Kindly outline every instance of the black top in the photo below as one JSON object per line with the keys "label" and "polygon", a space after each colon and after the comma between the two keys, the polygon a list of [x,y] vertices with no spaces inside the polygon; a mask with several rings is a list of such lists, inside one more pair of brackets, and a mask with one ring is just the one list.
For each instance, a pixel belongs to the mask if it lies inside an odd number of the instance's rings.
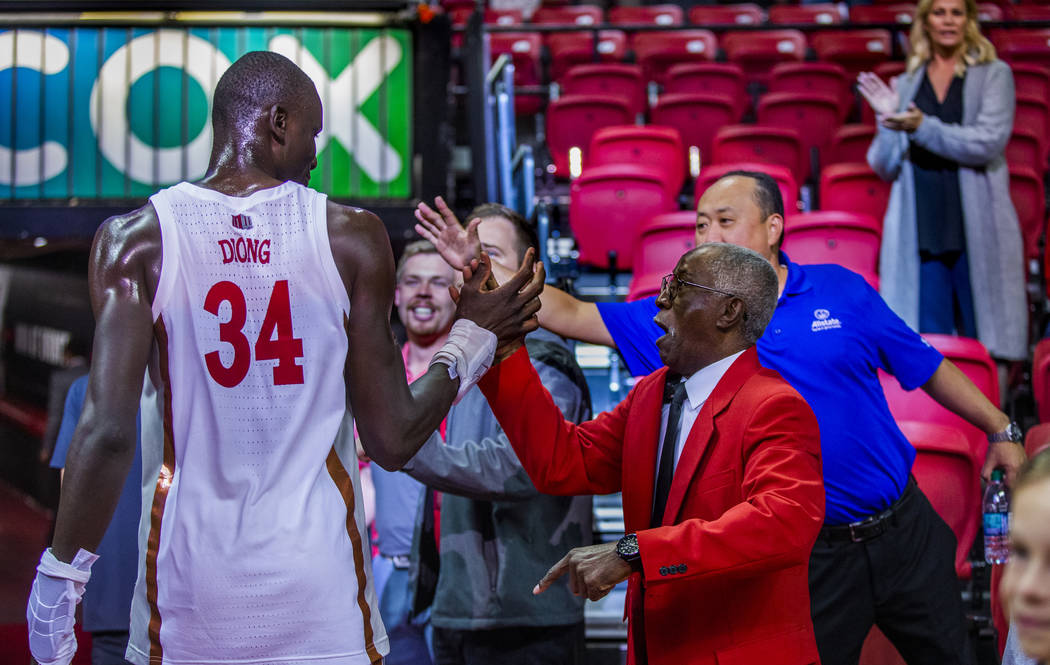
{"label": "black top", "polygon": [[[916,212],[919,250],[935,254],[965,250],[965,241],[961,197],[958,173],[958,163],[929,151],[912,141],[910,147],[910,157],[913,169],[916,198]],[[924,75],[921,85],[914,100],[915,105],[927,116],[937,117],[946,124],[961,124],[963,117],[963,77],[953,77],[944,102],[939,102],[928,76]]]}

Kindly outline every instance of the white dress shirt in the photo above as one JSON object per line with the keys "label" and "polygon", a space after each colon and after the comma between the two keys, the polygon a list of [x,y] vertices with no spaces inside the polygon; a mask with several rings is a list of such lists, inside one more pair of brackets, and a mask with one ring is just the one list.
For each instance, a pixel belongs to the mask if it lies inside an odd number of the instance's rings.
{"label": "white dress shirt", "polygon": [[[674,467],[676,469],[685,443],[701,408],[731,365],[745,351],[741,351],[724,358],[701,369],[685,380],[687,398],[682,406],[681,426],[675,448]],[[667,429],[670,404],[664,404],[662,408],[662,424],[657,445],[656,478],[659,472],[663,441]]]}

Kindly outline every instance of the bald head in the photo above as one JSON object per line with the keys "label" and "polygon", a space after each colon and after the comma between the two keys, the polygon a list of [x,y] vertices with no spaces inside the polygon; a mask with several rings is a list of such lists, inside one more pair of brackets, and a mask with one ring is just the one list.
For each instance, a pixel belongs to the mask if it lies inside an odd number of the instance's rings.
{"label": "bald head", "polygon": [[238,133],[250,137],[254,132],[259,117],[275,105],[298,109],[317,98],[316,90],[311,80],[294,62],[279,54],[267,51],[248,52],[231,65],[217,83],[213,102],[212,119],[217,144],[231,133]]}

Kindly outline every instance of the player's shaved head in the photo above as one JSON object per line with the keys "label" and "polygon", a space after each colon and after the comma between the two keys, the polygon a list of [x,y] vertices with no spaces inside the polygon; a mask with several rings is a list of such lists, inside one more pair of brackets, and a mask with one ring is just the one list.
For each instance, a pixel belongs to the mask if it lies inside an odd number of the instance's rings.
{"label": "player's shaved head", "polygon": [[259,116],[275,105],[299,108],[307,101],[316,97],[316,90],[311,80],[294,62],[279,54],[267,51],[253,51],[245,54],[228,68],[216,85],[213,102],[212,120],[217,141],[232,132],[238,132],[250,135]]}

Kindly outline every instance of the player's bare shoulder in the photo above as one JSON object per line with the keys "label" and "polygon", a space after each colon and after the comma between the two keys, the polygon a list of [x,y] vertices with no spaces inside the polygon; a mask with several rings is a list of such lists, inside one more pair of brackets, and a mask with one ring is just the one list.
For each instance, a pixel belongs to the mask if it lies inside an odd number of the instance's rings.
{"label": "player's bare shoulder", "polygon": [[91,280],[94,288],[113,284],[114,280],[129,280],[146,287],[150,296],[154,293],[162,265],[162,242],[159,220],[152,204],[148,203],[142,207],[128,213],[108,218],[101,224],[94,238],[91,256]]}
{"label": "player's bare shoulder", "polygon": [[330,244],[335,261],[344,280],[350,283],[364,268],[370,275],[375,268],[384,272],[389,271],[392,279],[393,256],[388,234],[380,218],[373,213],[357,207],[347,206],[328,201],[327,205],[328,225]]}

